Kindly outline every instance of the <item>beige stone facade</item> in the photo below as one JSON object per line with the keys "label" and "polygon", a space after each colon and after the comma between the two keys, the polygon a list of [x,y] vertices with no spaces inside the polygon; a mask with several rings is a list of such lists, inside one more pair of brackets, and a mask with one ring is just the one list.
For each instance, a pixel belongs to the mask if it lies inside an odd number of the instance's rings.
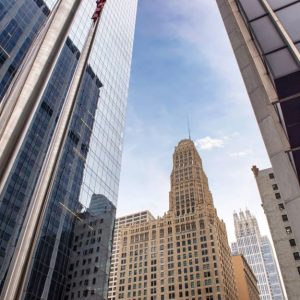
{"label": "beige stone facade", "polygon": [[114,233],[111,262],[109,278],[109,282],[108,299],[115,299],[117,292],[118,268],[120,249],[120,245],[121,229],[127,226],[135,224],[142,224],[154,219],[153,215],[148,211],[140,212],[121,217],[122,218],[117,218],[115,222]]}
{"label": "beige stone facade", "polygon": [[214,207],[211,193],[208,186],[208,181],[203,169],[201,159],[192,140],[182,140],[175,149],[173,157],[173,170],[171,176],[171,190],[169,196],[169,210],[163,217],[119,228],[118,249],[116,256],[114,270],[114,294],[111,293],[109,299],[146,300],[184,299],[189,300],[238,300],[230,250],[228,243],[225,225],[218,217]]}
{"label": "beige stone facade", "polygon": [[255,276],[243,255],[237,255],[232,257],[234,271],[236,283],[237,285],[238,299],[243,300],[260,300],[259,293],[257,284],[257,280]]}
{"label": "beige stone facade", "polygon": [[299,278],[300,272],[300,248],[296,241],[294,233],[295,229],[290,221],[291,217],[286,208],[286,204],[278,187],[278,184],[272,168],[261,170],[254,166],[252,169],[256,179],[262,202],[263,208],[267,218],[274,245],[286,291],[290,299],[300,299],[300,282]]}

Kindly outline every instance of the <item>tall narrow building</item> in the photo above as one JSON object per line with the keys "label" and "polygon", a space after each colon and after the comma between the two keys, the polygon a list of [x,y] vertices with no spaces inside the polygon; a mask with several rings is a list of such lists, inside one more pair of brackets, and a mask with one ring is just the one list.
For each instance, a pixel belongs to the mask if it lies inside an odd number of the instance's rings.
{"label": "tall narrow building", "polygon": [[232,300],[237,299],[237,294],[232,263],[225,225],[218,217],[208,185],[208,181],[203,169],[202,162],[193,142],[189,140],[183,140],[176,146],[173,158],[173,169],[171,175],[171,190],[169,196],[169,211],[162,217],[138,224],[120,227],[117,260],[117,270],[115,282],[115,292],[110,299],[114,300],[121,299],[131,300],[135,299],[148,300],[181,299]]}
{"label": "tall narrow building", "polygon": [[[45,88],[32,118],[28,124],[7,180],[4,184],[0,198],[0,299],[2,294],[18,243],[21,239],[25,221],[30,213],[34,192],[38,182],[53,135],[58,130],[64,130],[66,134],[64,142],[60,150],[60,158],[57,164],[56,175],[47,196],[48,201],[44,211],[44,215],[39,224],[35,245],[26,272],[26,279],[19,299],[63,299],[68,281],[67,269],[72,252],[71,244],[77,219],[83,207],[89,207],[94,194],[100,194],[107,198],[114,206],[117,202],[126,107],[137,6],[137,0],[126,2],[122,0],[107,0],[97,30],[84,72],[68,127],[63,129],[57,126],[74,73],[84,49],[85,40],[93,23],[91,19],[96,7],[96,1],[83,1],[71,26],[70,31],[51,74],[47,79]],[[5,93],[13,93],[15,86],[12,81],[18,78],[18,71],[22,72],[24,65],[27,61],[26,55],[42,30],[52,11],[59,3],[68,1],[52,0],[10,0],[0,0],[0,72],[0,101]],[[111,256],[106,251],[102,257]]]}
{"label": "tall narrow building", "polygon": [[300,297],[300,283],[299,279],[300,271],[300,250],[299,246],[296,242],[292,226],[291,227],[290,218],[278,187],[277,181],[274,175],[272,168],[261,170],[254,166],[252,170],[255,176],[260,194],[263,208],[267,218],[271,233],[281,272],[287,295],[292,299],[296,299]]}
{"label": "tall narrow building", "polygon": [[261,300],[283,300],[284,298],[279,276],[273,252],[267,236],[261,236],[256,218],[251,214],[249,210],[244,211],[246,212],[234,213],[234,219],[235,233],[237,241],[232,244],[232,251],[234,255],[241,254],[244,256],[251,268],[257,279],[258,287]]}
{"label": "tall narrow building", "polygon": [[[282,201],[287,212],[296,243],[300,245],[300,188],[299,184],[300,172],[300,138],[299,131],[300,100],[299,96],[300,88],[299,82],[300,76],[300,1],[290,0],[216,0],[242,75],[272,166],[281,195]],[[289,299],[300,299],[300,292],[298,288],[292,294],[288,294]]]}

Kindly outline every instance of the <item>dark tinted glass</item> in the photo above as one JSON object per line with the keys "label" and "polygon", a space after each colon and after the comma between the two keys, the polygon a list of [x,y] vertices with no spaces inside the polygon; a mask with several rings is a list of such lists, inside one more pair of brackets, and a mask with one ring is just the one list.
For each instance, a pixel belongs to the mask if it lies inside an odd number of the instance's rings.
{"label": "dark tinted glass", "polygon": [[264,9],[258,0],[238,0],[238,1],[243,9],[249,21],[250,20],[259,17],[265,14],[265,10]]}
{"label": "dark tinted glass", "polygon": [[273,9],[277,9],[287,5],[291,3],[295,2],[295,0],[268,0],[268,1],[270,5]]}
{"label": "dark tinted glass", "polygon": [[269,52],[277,49],[284,46],[284,44],[280,36],[269,17],[267,16],[266,16],[250,23],[256,38],[258,41],[260,46],[263,53],[267,53]]}
{"label": "dark tinted glass", "polygon": [[266,59],[268,63],[275,78],[278,78],[294,72],[298,70],[298,67],[296,63],[290,53],[288,49],[283,49],[266,56]]}
{"label": "dark tinted glass", "polygon": [[300,130],[300,97],[299,97],[289,101],[282,102],[281,107],[281,108],[285,122],[285,124],[289,138],[292,149],[300,146],[299,132]]}
{"label": "dark tinted glass", "polygon": [[281,10],[277,12],[278,17],[284,26],[286,30],[294,42],[295,42],[300,40],[300,3],[295,3],[297,4],[292,5]]}

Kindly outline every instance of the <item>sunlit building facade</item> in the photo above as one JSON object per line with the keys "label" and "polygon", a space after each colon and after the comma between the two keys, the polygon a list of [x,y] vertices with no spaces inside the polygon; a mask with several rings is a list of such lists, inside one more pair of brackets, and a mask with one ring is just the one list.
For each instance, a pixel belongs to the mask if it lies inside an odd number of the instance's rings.
{"label": "sunlit building facade", "polygon": [[237,300],[237,294],[230,250],[228,243],[225,225],[218,217],[209,188],[207,178],[204,172],[201,159],[193,142],[187,139],[179,142],[175,149],[173,157],[173,169],[171,175],[171,190],[169,194],[169,211],[162,217],[143,222],[121,227],[119,231],[117,261],[115,265],[117,268],[114,293],[110,296],[110,300],[117,300],[122,299],[131,300],[135,299],[146,300],[184,299],[189,300],[197,299],[214,300]]}
{"label": "sunlit building facade", "polygon": [[114,232],[113,242],[112,255],[110,271],[109,280],[109,284],[108,299],[110,300],[114,299],[118,293],[117,287],[118,283],[118,269],[120,248],[120,241],[122,228],[131,225],[145,223],[155,219],[152,214],[148,210],[140,212],[121,217],[116,219],[115,223]]}
{"label": "sunlit building facade", "polygon": [[[23,299],[61,299],[66,292],[67,276],[67,269],[71,253],[71,245],[76,217],[90,206],[90,201],[95,194],[102,195],[115,206],[117,202],[123,140],[123,134],[131,61],[137,4],[135,0],[128,3],[120,0],[108,0],[104,9],[77,99],[69,127],[67,137],[63,147],[56,176],[51,190],[48,204],[28,273],[23,295]],[[3,287],[7,273],[22,227],[26,212],[30,209],[31,199],[41,168],[73,75],[92,21],[91,17],[95,9],[95,1],[83,1],[72,27],[68,38],[58,59],[22,145],[0,198],[0,292]],[[10,84],[22,66],[22,62],[26,63],[26,54],[55,5],[56,1],[19,0],[15,1],[0,0],[0,28],[4,28],[0,35],[0,88],[1,100],[5,92],[14,88]],[[103,253],[102,257],[110,258],[109,253]]]}
{"label": "sunlit building facade", "polygon": [[232,256],[233,265],[235,276],[236,283],[237,287],[238,299],[249,300],[259,300],[259,291],[257,285],[257,280],[254,274],[246,260],[243,255],[239,254]]}

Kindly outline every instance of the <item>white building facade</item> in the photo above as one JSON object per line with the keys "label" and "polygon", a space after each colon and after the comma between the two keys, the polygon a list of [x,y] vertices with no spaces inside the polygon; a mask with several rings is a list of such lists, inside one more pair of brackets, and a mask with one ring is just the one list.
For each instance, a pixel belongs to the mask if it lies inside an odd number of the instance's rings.
{"label": "white building facade", "polygon": [[267,236],[261,236],[256,218],[251,214],[249,210],[244,211],[246,212],[234,213],[234,218],[235,232],[237,241],[231,245],[233,254],[243,254],[256,277],[258,282],[258,287],[260,294],[260,300],[280,300],[284,299],[282,290],[280,285],[280,281],[273,253],[268,240]]}

